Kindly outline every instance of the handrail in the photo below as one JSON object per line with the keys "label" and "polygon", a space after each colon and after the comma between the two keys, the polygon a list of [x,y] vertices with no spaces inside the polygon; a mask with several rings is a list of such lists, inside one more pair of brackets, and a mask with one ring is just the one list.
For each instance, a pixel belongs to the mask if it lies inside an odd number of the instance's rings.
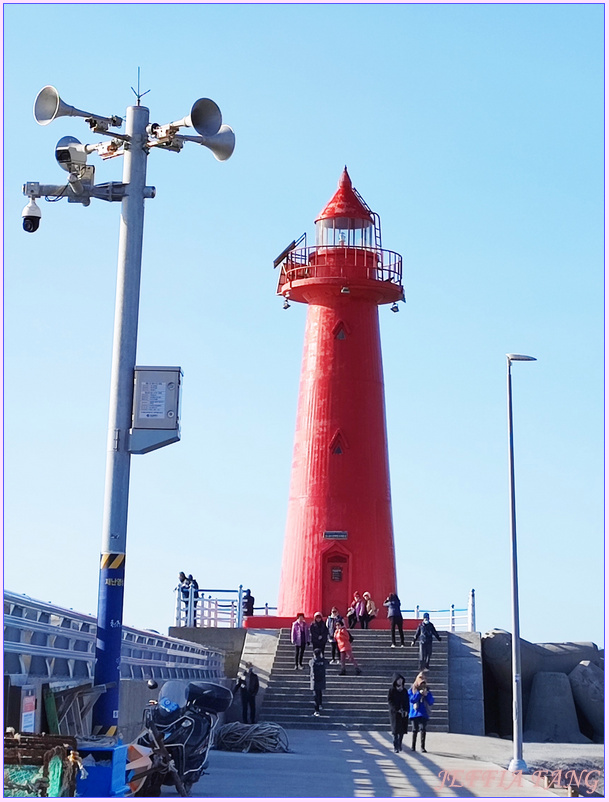
{"label": "handrail", "polygon": [[[97,622],[94,617],[63,608],[4,590],[4,654],[13,656],[9,662],[5,656],[5,673],[60,679],[93,678]],[[121,677],[136,679],[144,678],[163,679],[178,677],[193,679],[222,679],[224,675],[224,652],[149,631],[122,626]],[[41,621],[34,616],[49,617],[51,621]],[[15,611],[21,611],[23,615],[15,615]]]}

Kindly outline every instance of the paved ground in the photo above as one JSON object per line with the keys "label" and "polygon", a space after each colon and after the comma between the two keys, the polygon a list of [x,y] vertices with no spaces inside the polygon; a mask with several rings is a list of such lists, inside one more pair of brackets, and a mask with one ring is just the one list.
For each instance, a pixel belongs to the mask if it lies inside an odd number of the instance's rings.
{"label": "paved ground", "polygon": [[[413,753],[409,748],[399,754],[393,753],[390,732],[288,730],[290,753],[251,753],[211,751],[208,772],[193,788],[190,796],[200,798],[281,798],[444,797],[521,798],[566,796],[566,791],[552,792],[535,783],[535,777],[512,775],[505,770],[512,756],[512,742],[494,738],[430,732],[427,739],[428,754]],[[543,744],[524,744],[524,760],[532,767],[549,763],[557,767],[586,769],[591,789],[602,768],[604,747],[599,745]],[[163,789],[163,796],[176,796],[175,789]]]}

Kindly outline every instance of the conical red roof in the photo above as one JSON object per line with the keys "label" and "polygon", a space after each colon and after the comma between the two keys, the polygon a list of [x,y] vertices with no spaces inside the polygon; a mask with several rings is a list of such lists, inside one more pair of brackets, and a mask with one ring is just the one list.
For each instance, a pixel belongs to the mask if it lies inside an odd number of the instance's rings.
{"label": "conical red roof", "polygon": [[372,216],[370,212],[362,203],[354,191],[350,177],[345,166],[341,176],[336,193],[319,215],[315,222],[319,220],[330,218],[340,218],[345,217],[372,221]]}

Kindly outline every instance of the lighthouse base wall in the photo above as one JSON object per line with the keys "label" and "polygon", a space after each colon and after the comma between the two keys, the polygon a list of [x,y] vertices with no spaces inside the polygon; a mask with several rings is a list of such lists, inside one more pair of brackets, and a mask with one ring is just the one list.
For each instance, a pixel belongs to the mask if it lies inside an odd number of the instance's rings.
{"label": "lighthouse base wall", "polygon": [[[249,616],[244,619],[244,627],[247,629],[272,629],[291,628],[296,616]],[[371,620],[369,628],[375,630],[390,630],[391,626],[389,619],[385,618]],[[416,630],[422,619],[405,619],[403,621],[403,630]]]}

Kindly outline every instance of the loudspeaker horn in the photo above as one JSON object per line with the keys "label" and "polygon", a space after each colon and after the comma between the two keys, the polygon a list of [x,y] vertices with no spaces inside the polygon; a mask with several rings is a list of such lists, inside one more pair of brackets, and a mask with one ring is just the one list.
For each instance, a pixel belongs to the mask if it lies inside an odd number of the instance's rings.
{"label": "loudspeaker horn", "polygon": [[217,133],[212,136],[186,136],[178,135],[179,140],[195,142],[202,145],[210,149],[217,160],[222,161],[229,159],[233,152],[235,147],[235,134],[231,127],[227,125],[222,125]]}
{"label": "loudspeaker horn", "polygon": [[34,106],[34,116],[38,124],[43,125],[47,125],[60,116],[76,116],[88,118],[93,118],[98,121],[106,123],[113,126],[120,126],[123,119],[115,117],[110,118],[101,116],[93,113],[80,110],[64,102],[55,87],[48,85],[43,88],[39,93],[36,98]]}
{"label": "loudspeaker horn", "polygon": [[222,115],[220,109],[214,101],[208,98],[200,98],[193,104],[190,114],[180,120],[169,124],[173,127],[193,127],[200,135],[208,137],[216,135],[219,131],[222,125]]}

